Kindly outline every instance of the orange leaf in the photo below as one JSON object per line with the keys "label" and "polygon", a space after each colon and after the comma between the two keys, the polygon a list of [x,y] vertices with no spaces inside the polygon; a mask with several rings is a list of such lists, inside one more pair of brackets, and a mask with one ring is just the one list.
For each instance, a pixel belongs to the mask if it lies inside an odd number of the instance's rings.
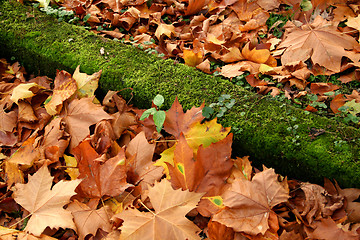
{"label": "orange leaf", "polygon": [[166,113],[166,119],[164,123],[164,130],[171,134],[177,138],[179,137],[181,132],[186,133],[195,123],[200,122],[205,118],[202,115],[202,110],[204,106],[204,104],[197,108],[193,107],[185,113],[184,112],[182,107],[179,102],[177,96],[172,106]]}
{"label": "orange leaf", "polygon": [[102,164],[98,158],[100,157],[90,144],[90,140],[86,140],[73,149],[74,155],[78,162],[78,166],[80,174],[78,178],[84,178],[83,182],[78,186],[77,192],[87,197],[100,199],[103,196],[116,196],[120,194],[132,185],[126,182],[126,175],[125,154],[123,149],[119,154],[112,158],[108,159]]}
{"label": "orange leaf", "polygon": [[200,51],[196,53],[192,50],[184,49],[183,52],[183,58],[185,62],[186,65],[194,67],[201,63],[203,60],[203,55]]}
{"label": "orange leaf", "polygon": [[55,85],[51,99],[48,103],[45,104],[45,108],[47,112],[51,115],[55,115],[59,113],[60,113],[64,101],[68,99],[75,93],[77,89],[77,86],[76,82],[68,72],[64,71],[58,71],[54,81],[54,85]]}
{"label": "orange leaf", "polygon": [[185,15],[192,15],[197,13],[207,4],[208,0],[189,0],[189,4],[185,11]]}
{"label": "orange leaf", "polygon": [[262,172],[256,174],[251,181],[246,180],[243,178],[236,179],[232,184],[231,188],[223,194],[224,204],[227,207],[213,216],[213,220],[232,228],[237,232],[244,232],[251,235],[264,234],[269,228],[268,220],[272,208],[278,204],[287,201],[289,197],[288,192],[277,179],[277,176],[273,169],[267,169]]}
{"label": "orange leaf", "polygon": [[330,107],[333,112],[334,113],[336,113],[341,112],[337,109],[342,106],[346,103],[346,99],[344,98],[344,94],[340,94],[336,95],[334,99],[330,102]]}
{"label": "orange leaf", "polygon": [[321,95],[327,92],[334,91],[340,88],[340,87],[331,83],[326,83],[320,82],[318,83],[311,83],[310,88],[311,92],[314,94],[319,94]]}

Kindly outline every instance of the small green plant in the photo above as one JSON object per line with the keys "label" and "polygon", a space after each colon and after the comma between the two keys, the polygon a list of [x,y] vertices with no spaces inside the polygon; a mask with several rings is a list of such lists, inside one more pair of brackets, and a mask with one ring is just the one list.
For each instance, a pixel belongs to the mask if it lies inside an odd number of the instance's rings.
{"label": "small green plant", "polygon": [[278,14],[270,13],[270,16],[266,22],[267,27],[268,25],[269,30],[275,37],[280,38],[282,37],[284,31],[283,28],[287,21],[292,19],[292,15],[285,16],[280,14]]}
{"label": "small green plant", "polygon": [[235,103],[235,99],[232,99],[230,95],[228,94],[223,94],[218,98],[218,102],[214,103],[212,103],[208,106],[205,106],[202,111],[202,114],[204,117],[209,119],[213,117],[215,114],[216,112],[216,117],[222,117],[226,111],[232,108]]}
{"label": "small green plant", "polygon": [[[53,16],[58,19],[59,22],[64,21],[72,23],[74,23],[79,20],[77,17],[74,17],[74,12],[72,11],[65,10],[66,8],[64,7],[54,8],[50,6],[46,6],[48,7],[41,7],[40,10],[41,11],[45,12],[48,16],[49,15]],[[37,5],[33,4],[35,5],[33,6],[39,6]]]}
{"label": "small green plant", "polygon": [[356,103],[355,100],[353,100],[351,101],[346,103],[341,107],[337,109],[341,112],[337,115],[338,120],[339,119],[342,119],[343,122],[347,124],[348,123],[352,122],[353,123],[358,124],[360,120],[360,117],[357,117],[357,114],[360,113],[360,103]]}
{"label": "small green plant", "polygon": [[160,109],[160,108],[164,102],[164,98],[162,95],[158,94],[158,96],[157,94],[153,100],[153,103],[155,106],[145,111],[140,118],[141,121],[147,118],[151,115],[153,115],[153,118],[157,131],[160,132],[163,126],[166,116],[166,115],[165,111],[161,110]]}

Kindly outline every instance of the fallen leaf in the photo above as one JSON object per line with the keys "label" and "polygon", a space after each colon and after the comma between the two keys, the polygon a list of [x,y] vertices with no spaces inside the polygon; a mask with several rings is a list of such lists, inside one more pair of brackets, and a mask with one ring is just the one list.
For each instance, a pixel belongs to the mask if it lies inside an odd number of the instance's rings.
{"label": "fallen leaf", "polygon": [[272,208],[280,203],[285,202],[289,198],[288,191],[278,182],[277,177],[273,169],[268,169],[254,175],[252,182],[241,178],[235,180],[232,184],[231,188],[223,194],[224,204],[226,207],[221,211],[213,216],[213,220],[232,228],[238,232],[244,232],[251,235],[264,234],[269,228],[268,219]]}
{"label": "fallen leaf", "polygon": [[207,4],[208,0],[189,0],[189,3],[185,11],[185,15],[192,15],[197,13]]}
{"label": "fallen leaf", "polygon": [[160,42],[160,39],[164,36],[162,35],[169,37],[167,38],[171,38],[175,33],[175,27],[173,25],[169,24],[160,23],[157,28],[155,32],[156,39],[157,38]]}
{"label": "fallen leaf", "polygon": [[173,190],[170,183],[166,180],[161,180],[163,181],[155,183],[154,187],[149,187],[149,197],[155,212],[141,212],[137,209],[129,208],[126,209],[117,216],[124,220],[121,230],[120,239],[198,239],[202,239],[196,234],[201,231],[195,224],[188,220],[185,216],[189,211],[195,208],[200,199],[203,194],[186,191],[177,190]]}
{"label": "fallen leaf", "polygon": [[82,195],[91,198],[99,199],[104,196],[117,196],[123,192],[132,185],[126,182],[127,175],[126,174],[125,155],[124,150],[118,153],[115,157],[108,159],[103,163],[99,160],[100,156],[90,144],[89,139],[79,144],[77,147],[73,149],[73,153],[78,162],[79,176],[80,179],[85,178],[76,190]]}
{"label": "fallen leaf", "polygon": [[41,148],[37,147],[37,142],[35,142],[37,135],[36,135],[29,138],[25,141],[24,141],[19,149],[14,153],[11,156],[7,161],[11,163],[19,165],[25,170],[29,168],[33,165],[34,161],[38,160],[40,157],[40,149]]}
{"label": "fallen leaf", "polygon": [[315,239],[339,240],[357,240],[359,239],[359,235],[354,231],[350,231],[346,229],[342,228],[341,224],[337,224],[330,218],[323,218],[318,221],[314,222],[315,228],[316,229],[312,232],[308,231],[308,237]]}
{"label": "fallen leaf", "polygon": [[95,236],[98,229],[102,229],[107,232],[110,232],[112,228],[112,224],[110,222],[111,215],[109,209],[106,207],[102,207],[98,209],[92,209],[87,205],[75,200],[74,202],[70,203],[67,209],[73,216],[79,238],[81,240],[85,239],[86,236],[90,234]]}
{"label": "fallen leaf", "polygon": [[16,202],[30,212],[31,216],[24,230],[39,237],[46,227],[55,228],[60,228],[58,227],[76,229],[72,218],[71,213],[63,208],[64,205],[70,202],[71,196],[75,195],[75,188],[80,184],[81,180],[65,181],[62,180],[52,187],[53,176],[52,178],[46,165],[43,165],[34,175],[30,176],[27,184],[17,183],[14,188],[14,198]]}
{"label": "fallen leaf", "polygon": [[359,32],[360,30],[360,16],[355,17],[351,17],[351,16],[347,18],[347,20],[346,25],[353,28],[358,30]]}
{"label": "fallen leaf", "polygon": [[133,138],[129,143],[126,149],[126,154],[127,158],[132,160],[127,162],[127,171],[128,179],[132,179],[130,181],[137,185],[140,183],[141,191],[146,190],[148,185],[152,185],[153,183],[161,178],[163,174],[163,170],[161,167],[157,167],[153,165],[153,157],[155,149],[155,144],[149,144],[145,137],[145,133],[142,131]]}
{"label": "fallen leaf", "polygon": [[181,132],[185,133],[189,131],[189,130],[195,123],[200,122],[205,118],[202,115],[202,110],[204,106],[204,105],[201,106],[197,108],[193,107],[189,110],[187,110],[185,114],[183,110],[183,109],[179,102],[177,96],[172,106],[166,113],[166,119],[164,123],[164,130],[171,134],[177,138],[179,137]]}
{"label": "fallen leaf", "polygon": [[340,72],[341,62],[342,57],[347,56],[347,52],[344,50],[353,50],[358,43],[353,38],[348,35],[340,33],[335,26],[333,26],[319,16],[318,16],[312,25],[306,25],[296,29],[287,35],[283,42],[278,47],[278,49],[287,48],[281,57],[281,61],[283,65],[286,65],[296,61],[302,61],[304,62],[310,58],[314,64],[318,64],[323,67],[335,72]]}
{"label": "fallen leaf", "polygon": [[49,102],[45,103],[45,108],[47,112],[51,115],[54,115],[59,114],[62,108],[63,102],[68,99],[75,93],[77,89],[76,82],[67,71],[58,71],[54,81],[55,86],[53,90],[53,94],[51,97]]}
{"label": "fallen leaf", "polygon": [[73,79],[75,79],[77,87],[77,93],[79,98],[88,97],[93,97],[96,89],[98,88],[98,84],[102,71],[103,70],[96,72],[91,75],[87,75],[86,73],[80,73],[80,65],[79,65],[73,74]]}
{"label": "fallen leaf", "polygon": [[30,89],[34,87],[35,88],[40,88],[42,87],[35,83],[23,83],[21,84],[20,84],[14,88],[13,87],[12,93],[10,99],[11,100],[17,104],[19,100],[33,97],[35,94]]}
{"label": "fallen leaf", "polygon": [[94,104],[92,98],[83,98],[79,100],[75,99],[71,102],[67,108],[66,115],[64,118],[66,125],[66,129],[71,136],[70,145],[71,150],[78,145],[82,140],[90,134],[89,126],[90,126],[99,122],[104,119],[111,119],[111,116],[104,111],[100,105]]}
{"label": "fallen leaf", "polygon": [[201,63],[203,60],[203,53],[201,51],[197,52],[195,52],[192,50],[188,49],[184,49],[183,52],[183,58],[185,62],[186,65],[194,67]]}
{"label": "fallen leaf", "polygon": [[75,157],[69,156],[64,154],[63,157],[65,161],[66,167],[69,167],[64,171],[67,172],[71,179],[72,180],[73,180],[77,179],[80,173],[79,174],[79,169],[77,167],[78,163]]}
{"label": "fallen leaf", "polygon": [[321,82],[317,83],[311,83],[310,87],[311,93],[315,94],[319,94],[321,95],[327,92],[335,91],[336,90],[340,88],[340,87],[331,83],[326,83]]}

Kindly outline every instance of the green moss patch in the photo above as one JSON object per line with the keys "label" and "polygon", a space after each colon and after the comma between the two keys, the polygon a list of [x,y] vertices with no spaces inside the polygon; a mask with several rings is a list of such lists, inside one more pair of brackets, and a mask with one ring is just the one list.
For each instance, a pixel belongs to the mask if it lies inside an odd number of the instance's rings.
{"label": "green moss patch", "polygon": [[[57,69],[73,72],[77,65],[81,65],[81,71],[90,74],[102,68],[103,72],[100,82],[100,95],[110,90],[134,89],[121,91],[127,99],[134,95],[132,103],[141,108],[149,108],[155,95],[160,94],[165,97],[165,108],[169,108],[177,95],[185,109],[200,105],[204,100],[208,104],[216,101],[221,94],[229,94],[236,99],[236,105],[219,120],[224,126],[232,126],[234,136],[233,153],[237,156],[250,155],[254,165],[258,167],[264,165],[275,168],[277,172],[290,177],[320,183],[324,177],[337,180],[342,187],[360,187],[360,168],[359,153],[360,131],[356,129],[313,114],[307,114],[302,110],[276,101],[270,97],[263,97],[247,91],[219,77],[210,76],[182,64],[177,64],[172,60],[162,60],[129,46],[96,35],[80,27],[57,21],[30,7],[22,5],[14,1],[0,1],[0,57],[14,58],[25,66],[28,72],[54,77]],[[99,53],[103,47],[105,54]]]}

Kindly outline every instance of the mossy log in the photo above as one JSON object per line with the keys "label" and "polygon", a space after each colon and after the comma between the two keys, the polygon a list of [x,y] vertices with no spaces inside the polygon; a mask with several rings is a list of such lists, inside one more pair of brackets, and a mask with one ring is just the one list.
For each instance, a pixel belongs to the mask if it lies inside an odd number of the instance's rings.
{"label": "mossy log", "polygon": [[[149,108],[154,95],[161,94],[166,98],[165,108],[169,108],[177,95],[185,110],[200,105],[204,101],[208,104],[216,101],[221,94],[229,94],[236,99],[236,105],[219,120],[224,126],[231,126],[234,134],[233,154],[237,156],[250,155],[254,165],[258,167],[262,165],[275,168],[278,173],[302,180],[321,183],[324,177],[336,179],[342,187],[360,187],[360,167],[359,154],[360,130],[314,114],[307,114],[302,110],[275,100],[268,96],[260,96],[232,84],[226,79],[205,74],[185,65],[175,63],[173,59],[163,60],[128,45],[98,36],[81,27],[61,22],[40,12],[30,6],[24,6],[14,1],[0,0],[0,57],[13,58],[25,66],[28,72],[54,77],[57,69],[73,72],[77,66],[81,65],[81,71],[91,74],[102,69],[103,71],[100,81],[100,94],[110,90],[121,90],[127,99],[133,94],[132,104],[140,108]],[[314,136],[317,130],[325,131],[322,135]],[[289,132],[289,126],[296,130]],[[103,47],[105,54],[99,52]]]}

